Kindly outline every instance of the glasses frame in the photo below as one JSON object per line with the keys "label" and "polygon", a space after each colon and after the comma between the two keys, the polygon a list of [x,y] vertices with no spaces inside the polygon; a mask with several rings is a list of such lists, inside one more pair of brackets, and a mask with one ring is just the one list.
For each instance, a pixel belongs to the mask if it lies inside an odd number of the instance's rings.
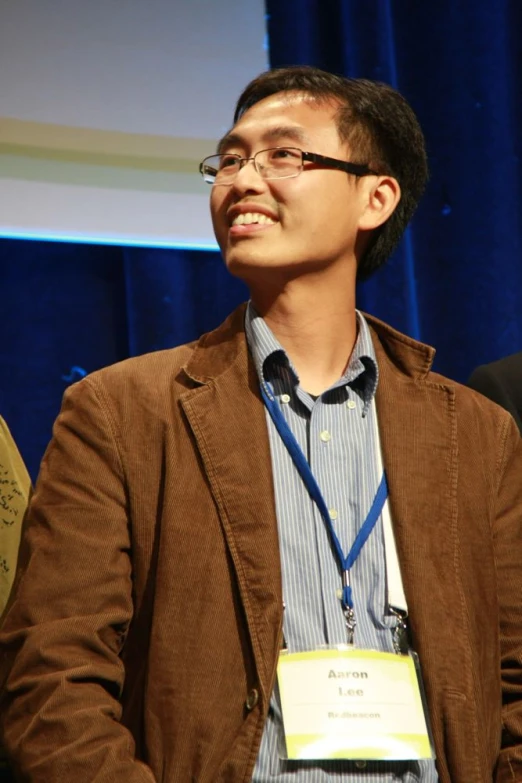
{"label": "glasses frame", "polygon": [[[264,149],[259,151],[253,157],[243,157],[235,153],[218,153],[205,157],[199,166],[199,170],[205,182],[212,186],[216,184],[216,181],[210,182],[205,178],[204,167],[206,161],[221,155],[226,155],[236,158],[239,164],[239,167],[233,178],[228,182],[220,183],[224,185],[232,184],[237,175],[246,163],[252,161],[256,171],[262,179],[271,180],[294,178],[298,176],[305,170],[303,163],[308,162],[315,163],[322,167],[340,170],[358,177],[370,175],[377,175],[377,172],[373,170],[366,164],[359,164],[330,157],[315,153],[304,151],[298,148],[289,146],[281,146]],[[269,176],[265,176],[263,172],[256,160],[259,155],[274,150],[289,150],[300,153],[301,157],[301,167],[294,173],[279,177]]]}

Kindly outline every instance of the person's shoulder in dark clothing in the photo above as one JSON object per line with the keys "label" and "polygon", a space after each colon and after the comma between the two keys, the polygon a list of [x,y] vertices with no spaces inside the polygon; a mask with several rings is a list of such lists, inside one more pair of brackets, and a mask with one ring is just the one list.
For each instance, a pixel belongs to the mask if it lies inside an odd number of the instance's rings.
{"label": "person's shoulder in dark clothing", "polygon": [[486,396],[509,411],[512,414],[522,434],[522,351],[491,363],[479,366],[472,373],[467,383],[472,388]]}

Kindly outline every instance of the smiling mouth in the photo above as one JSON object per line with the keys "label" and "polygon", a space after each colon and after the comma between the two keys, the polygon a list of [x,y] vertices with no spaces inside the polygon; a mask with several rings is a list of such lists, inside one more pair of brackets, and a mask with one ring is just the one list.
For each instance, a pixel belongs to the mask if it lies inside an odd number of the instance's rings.
{"label": "smiling mouth", "polygon": [[244,213],[241,213],[234,218],[230,226],[250,225],[254,224],[265,225],[273,225],[277,222],[265,214],[253,212],[248,212]]}

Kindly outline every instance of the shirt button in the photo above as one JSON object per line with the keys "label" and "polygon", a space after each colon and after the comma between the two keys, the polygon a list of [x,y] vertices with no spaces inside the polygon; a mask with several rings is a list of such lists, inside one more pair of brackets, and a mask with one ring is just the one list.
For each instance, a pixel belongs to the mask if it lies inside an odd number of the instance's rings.
{"label": "shirt button", "polygon": [[245,704],[247,710],[252,711],[257,704],[259,699],[259,694],[256,688],[252,688],[248,694]]}
{"label": "shirt button", "polygon": [[343,595],[343,590],[340,588],[339,587],[336,591],[336,597],[340,600],[342,599]]}
{"label": "shirt button", "polygon": [[354,400],[348,400],[347,405],[347,407],[351,410],[355,409],[356,408],[356,404]]}
{"label": "shirt button", "polygon": [[329,515],[332,520],[336,520],[338,516],[338,512],[336,509],[332,508],[333,509],[329,509]]}
{"label": "shirt button", "polygon": [[291,398],[290,399],[290,395],[286,394],[282,394],[280,398],[282,404],[283,403],[289,403]]}
{"label": "shirt button", "polygon": [[363,760],[359,760],[355,762],[355,766],[360,769],[365,769],[367,766],[367,762]]}
{"label": "shirt button", "polygon": [[320,439],[325,443],[331,440],[331,434],[326,430],[325,430],[320,433]]}

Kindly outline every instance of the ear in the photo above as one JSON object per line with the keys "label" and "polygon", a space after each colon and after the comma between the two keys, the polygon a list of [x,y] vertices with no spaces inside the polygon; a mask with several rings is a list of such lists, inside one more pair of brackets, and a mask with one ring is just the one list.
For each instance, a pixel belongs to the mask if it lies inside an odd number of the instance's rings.
{"label": "ear", "polygon": [[359,229],[364,230],[372,230],[383,224],[391,215],[399,202],[401,195],[401,190],[398,182],[395,178],[388,175],[382,175],[375,177],[374,176],[364,177],[360,182],[365,189],[366,201],[365,207],[359,219],[358,224]]}

